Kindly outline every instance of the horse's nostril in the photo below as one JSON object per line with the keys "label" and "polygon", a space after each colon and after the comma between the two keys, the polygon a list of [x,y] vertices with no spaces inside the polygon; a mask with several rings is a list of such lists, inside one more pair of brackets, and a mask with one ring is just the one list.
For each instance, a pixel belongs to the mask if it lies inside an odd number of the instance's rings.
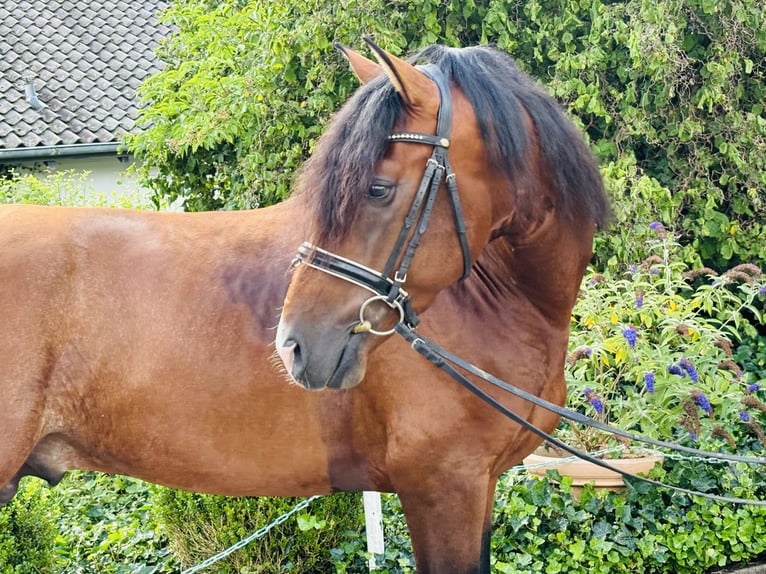
{"label": "horse's nostril", "polygon": [[289,338],[284,341],[280,354],[287,370],[296,380],[304,370],[304,364],[301,346],[294,338]]}
{"label": "horse's nostril", "polygon": [[302,349],[299,343],[293,339],[289,339],[292,347],[293,359],[293,371],[296,375],[302,373],[303,369],[303,356]]}

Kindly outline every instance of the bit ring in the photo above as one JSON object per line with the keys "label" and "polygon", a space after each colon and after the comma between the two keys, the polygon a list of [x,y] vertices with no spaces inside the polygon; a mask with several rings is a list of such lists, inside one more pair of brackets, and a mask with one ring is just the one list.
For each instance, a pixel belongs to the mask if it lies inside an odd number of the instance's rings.
{"label": "bit ring", "polygon": [[373,328],[372,327],[370,322],[364,318],[366,308],[374,301],[382,301],[387,304],[390,308],[398,310],[399,316],[399,322],[403,322],[405,315],[402,305],[399,301],[389,302],[386,296],[376,295],[364,301],[359,310],[359,324],[356,326],[361,328],[357,332],[367,332],[374,335],[383,336],[387,336],[396,332],[395,327],[385,331],[380,331]]}

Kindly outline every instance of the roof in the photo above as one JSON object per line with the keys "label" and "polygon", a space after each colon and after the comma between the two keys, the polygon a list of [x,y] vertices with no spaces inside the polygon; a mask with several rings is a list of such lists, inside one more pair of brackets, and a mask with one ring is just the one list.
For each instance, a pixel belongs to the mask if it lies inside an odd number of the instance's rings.
{"label": "roof", "polygon": [[[68,146],[60,149],[73,149],[84,143],[94,150],[101,144],[116,144],[124,134],[134,128],[139,103],[135,91],[145,78],[160,69],[160,63],[153,53],[161,39],[168,34],[169,28],[157,22],[157,14],[167,6],[162,0],[5,0],[0,4],[0,52],[3,62],[0,72],[0,151],[7,150],[4,156],[10,155],[10,151],[47,146]],[[38,99],[45,106],[37,111],[28,101],[25,83],[33,82]],[[103,146],[114,150],[115,145]]]}

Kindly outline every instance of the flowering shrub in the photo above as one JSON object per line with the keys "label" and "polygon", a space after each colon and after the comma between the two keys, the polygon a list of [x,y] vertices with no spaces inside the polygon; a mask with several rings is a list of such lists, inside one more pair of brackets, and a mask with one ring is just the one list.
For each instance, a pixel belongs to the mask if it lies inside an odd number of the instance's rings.
{"label": "flowering shrub", "polygon": [[[621,274],[589,272],[584,279],[580,297],[573,312],[570,346],[566,369],[570,406],[605,422],[655,438],[698,441],[725,440],[734,448],[738,436],[751,436],[766,442],[758,417],[766,408],[760,397],[766,387],[766,382],[747,372],[734,359],[733,350],[743,337],[754,338],[763,319],[763,303],[766,298],[766,286],[761,269],[751,264],[740,265],[720,275],[709,269],[689,269],[680,256],[680,248],[660,222],[654,222],[634,240],[645,247],[644,258],[627,266]],[[560,431],[571,444],[591,451],[606,447],[611,437],[593,429],[578,429],[571,426]]]}

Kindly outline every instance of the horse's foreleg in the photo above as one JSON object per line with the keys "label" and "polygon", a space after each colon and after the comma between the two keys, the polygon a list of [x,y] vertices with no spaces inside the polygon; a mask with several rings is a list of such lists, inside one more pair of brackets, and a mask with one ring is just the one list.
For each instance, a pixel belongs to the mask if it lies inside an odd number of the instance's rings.
{"label": "horse's foreleg", "polygon": [[490,574],[489,548],[494,492],[496,481],[487,477],[449,477],[438,480],[425,480],[432,489],[425,489],[425,484],[399,490],[399,495],[409,528],[418,574]]}
{"label": "horse's foreleg", "polygon": [[40,437],[45,401],[44,393],[40,391],[41,379],[29,377],[29,369],[20,365],[34,365],[33,361],[24,362],[19,359],[15,363],[5,362],[0,370],[0,395],[2,399],[0,406],[0,506],[6,504],[16,493],[20,479],[28,475],[39,475],[38,470],[39,465],[34,456],[30,458]]}
{"label": "horse's foreleg", "polygon": [[16,493],[20,479],[31,472],[24,472],[25,462],[34,447],[34,437],[36,426],[33,421],[28,420],[23,409],[19,409],[15,413],[7,412],[0,414],[0,429],[0,476],[0,506],[6,504]]}

